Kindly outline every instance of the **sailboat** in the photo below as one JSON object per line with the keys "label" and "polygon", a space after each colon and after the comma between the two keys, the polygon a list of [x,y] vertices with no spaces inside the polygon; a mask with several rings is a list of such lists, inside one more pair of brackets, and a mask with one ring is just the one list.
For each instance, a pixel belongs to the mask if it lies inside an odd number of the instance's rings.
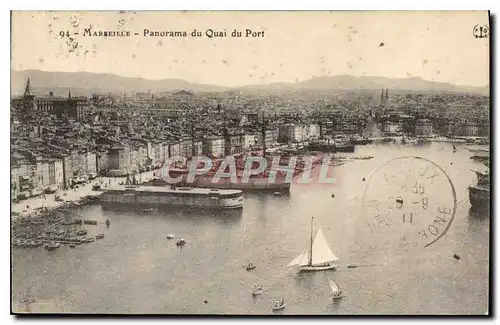
{"label": "sailboat", "polygon": [[254,284],[254,286],[252,290],[251,291],[252,295],[258,295],[262,294],[263,290],[263,286],[259,284]]}
{"label": "sailboat", "polygon": [[330,263],[338,260],[338,259],[331,250],[321,228],[317,232],[313,241],[313,222],[314,218],[312,218],[311,225],[311,232],[310,239],[303,252],[288,264],[287,267],[299,266],[298,267],[300,271],[318,271],[322,270],[335,269],[337,265]]}
{"label": "sailboat", "polygon": [[332,279],[328,278],[327,278],[333,295],[333,299],[337,299],[342,298],[342,291],[340,288]]}

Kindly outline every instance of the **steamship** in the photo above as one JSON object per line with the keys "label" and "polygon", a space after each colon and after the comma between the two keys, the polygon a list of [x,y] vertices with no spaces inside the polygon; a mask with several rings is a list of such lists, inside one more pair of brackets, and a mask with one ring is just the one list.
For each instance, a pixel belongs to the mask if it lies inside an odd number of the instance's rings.
{"label": "steamship", "polygon": [[211,209],[237,209],[243,207],[243,199],[242,192],[238,190],[226,190],[184,187],[168,187],[126,185],[113,187],[104,192],[101,199],[102,204],[106,206],[115,205],[148,206],[163,206]]}

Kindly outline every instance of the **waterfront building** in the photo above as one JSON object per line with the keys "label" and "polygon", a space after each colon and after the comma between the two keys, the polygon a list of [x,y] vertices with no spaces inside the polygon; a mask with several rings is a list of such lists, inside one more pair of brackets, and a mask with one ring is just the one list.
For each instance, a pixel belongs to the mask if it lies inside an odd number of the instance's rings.
{"label": "waterfront building", "polygon": [[181,144],[180,140],[175,140],[173,139],[168,142],[168,149],[169,157],[171,157],[180,156],[181,152]]}
{"label": "waterfront building", "polygon": [[155,167],[159,167],[161,163],[161,152],[162,148],[161,143],[157,140],[153,140],[152,142],[148,142],[147,144],[148,152],[148,157],[149,157],[151,161],[151,165]]}
{"label": "waterfront building", "polygon": [[194,142],[192,137],[185,137],[181,139],[180,144],[180,155],[188,158],[194,156],[198,156],[202,154],[203,150],[203,146],[202,141],[198,140],[194,140]]}
{"label": "waterfront building", "polygon": [[224,156],[225,148],[225,142],[223,137],[221,136],[207,136],[203,141],[203,155],[204,155],[208,157],[222,157]]}
{"label": "waterfront building", "polygon": [[295,142],[300,142],[317,139],[320,137],[320,128],[319,124],[308,124],[304,125],[296,125],[294,133],[295,137]]}
{"label": "waterfront building", "polygon": [[108,150],[108,167],[110,176],[122,176],[128,174],[130,171],[130,159],[131,151],[129,145],[116,145]]}
{"label": "waterfront building", "polygon": [[467,136],[474,137],[472,136],[477,136],[479,132],[478,132],[480,128],[478,124],[473,122],[467,122],[464,126],[464,135]]}
{"label": "waterfront building", "polygon": [[244,133],[243,138],[243,148],[244,150],[248,150],[255,146],[257,142],[256,135],[257,134],[251,133]]}
{"label": "waterfront building", "polygon": [[100,149],[96,154],[96,171],[97,173],[101,173],[105,172],[109,169],[108,156],[108,150],[106,149]]}
{"label": "waterfront building", "polygon": [[415,135],[421,137],[426,137],[431,136],[433,132],[433,128],[432,123],[429,119],[417,119],[415,123]]}
{"label": "waterfront building", "polygon": [[401,132],[403,127],[402,128],[402,123],[399,122],[387,121],[383,123],[383,132],[388,135],[395,135]]}
{"label": "waterfront building", "polygon": [[231,133],[227,133],[224,140],[224,147],[225,155],[227,156],[237,154],[243,152],[244,133],[240,132],[235,132]]}
{"label": "waterfront building", "polygon": [[12,193],[16,198],[19,193],[28,193],[24,196],[29,196],[29,193],[34,187],[32,175],[33,175],[32,169],[33,165],[30,165],[24,157],[17,155],[17,157],[13,157],[11,165],[11,187]]}
{"label": "waterfront building", "polygon": [[36,188],[38,188],[43,191],[48,189],[53,190],[59,190],[64,188],[64,180],[63,163],[61,159],[49,158],[40,158],[37,162],[37,168],[38,180]]}
{"label": "waterfront building", "polygon": [[132,143],[132,147],[130,151],[129,168],[130,172],[136,173],[144,170],[147,166],[151,165],[151,159],[148,154],[148,149],[147,142],[142,141],[138,140],[138,141]]}
{"label": "waterfront building", "polygon": [[78,153],[77,159],[79,167],[79,174],[85,176],[89,176],[89,175],[97,173],[96,167],[97,167],[96,159],[96,155],[95,152],[83,150],[79,152]]}
{"label": "waterfront building", "polygon": [[21,193],[25,193],[24,196],[27,197],[34,195],[43,193],[46,190],[59,190],[64,188],[64,178],[63,163],[61,159],[38,156],[27,159],[20,155],[16,155],[12,161],[11,172],[11,188],[14,195]]}
{"label": "waterfront building", "polygon": [[280,125],[279,128],[278,141],[284,143],[296,142],[295,130],[296,129],[295,124],[293,124],[289,123],[289,124]]}
{"label": "waterfront building", "polygon": [[381,132],[377,125],[372,119],[373,118],[368,118],[365,126],[362,128],[361,133],[362,136],[368,138],[376,138],[381,137]]}
{"label": "waterfront building", "polygon": [[257,135],[258,140],[257,141],[257,145],[261,146],[265,146],[267,148],[275,146],[277,143],[278,138],[279,134],[279,130],[278,128],[274,128],[272,129],[266,129],[265,132],[258,132]]}

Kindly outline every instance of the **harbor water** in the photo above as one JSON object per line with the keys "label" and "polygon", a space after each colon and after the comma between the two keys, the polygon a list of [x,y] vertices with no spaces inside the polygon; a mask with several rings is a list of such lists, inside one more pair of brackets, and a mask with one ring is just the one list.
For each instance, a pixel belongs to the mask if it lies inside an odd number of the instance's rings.
{"label": "harbor water", "polygon": [[[73,248],[65,246],[50,252],[40,248],[33,249],[13,248],[12,253],[12,304],[14,312],[162,314],[271,314],[274,300],[284,297],[287,307],[277,314],[340,314],[345,315],[368,314],[484,314],[488,309],[489,263],[489,216],[485,213],[472,212],[468,199],[467,187],[476,183],[476,176],[471,170],[485,167],[470,159],[470,152],[462,145],[454,154],[450,143],[434,143],[422,146],[393,144],[357,146],[355,153],[343,154],[344,158],[373,155],[373,159],[353,160],[334,167],[335,184],[292,185],[290,195],[275,195],[271,193],[250,193],[244,195],[244,209],[220,212],[200,211],[194,212],[162,210],[144,211],[123,211],[103,210],[100,205],[90,205],[74,211],[80,217],[102,221],[97,225],[86,226],[90,234],[105,233],[103,239]],[[456,215],[446,234],[430,247],[416,246],[396,250],[385,245],[366,245],[371,239],[377,239],[377,232],[367,227],[363,210],[363,197],[370,175],[379,167],[394,157],[420,156],[431,160],[443,168],[453,182],[457,197]],[[314,217],[315,229],[322,228],[332,250],[339,258],[337,270],[301,273],[285,266],[301,252],[309,239],[311,218]],[[343,289],[344,297],[336,302],[332,298],[327,278],[332,278]],[[254,297],[249,293],[255,283],[263,284],[264,294]],[[175,240],[185,237],[187,244],[178,248]],[[20,301],[28,293],[35,300],[29,303]],[[248,272],[244,266],[251,261],[256,267]],[[401,235],[395,230],[391,235],[395,243]],[[111,225],[108,229],[103,222],[110,217]],[[175,234],[175,239],[169,241],[166,234]],[[443,190],[442,196],[450,196],[449,191]],[[358,268],[347,268],[351,264],[357,264]]]}

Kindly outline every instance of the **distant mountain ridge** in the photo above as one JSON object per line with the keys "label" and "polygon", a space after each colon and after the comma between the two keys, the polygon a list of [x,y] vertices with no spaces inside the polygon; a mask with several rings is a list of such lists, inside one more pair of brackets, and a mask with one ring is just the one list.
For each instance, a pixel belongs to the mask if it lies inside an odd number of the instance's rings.
{"label": "distant mountain ridge", "polygon": [[126,93],[130,96],[134,92],[174,92],[182,90],[193,92],[208,92],[239,91],[246,92],[263,91],[267,92],[280,91],[307,90],[325,91],[330,90],[379,90],[383,88],[388,88],[392,91],[436,92],[473,93],[485,95],[489,95],[489,87],[458,86],[447,83],[443,83],[424,80],[418,77],[414,78],[405,78],[395,79],[383,77],[358,77],[347,75],[341,75],[317,77],[294,83],[274,83],[259,85],[251,85],[233,88],[207,84],[198,84],[179,79],[169,79],[155,80],[131,77],[127,77],[111,74],[84,72],[55,72],[36,70],[25,70],[21,71],[11,71],[11,92],[18,95],[23,93],[26,81],[29,76],[35,94],[45,95],[52,91],[55,96],[65,96],[70,89],[72,94],[88,96],[92,93]]}

